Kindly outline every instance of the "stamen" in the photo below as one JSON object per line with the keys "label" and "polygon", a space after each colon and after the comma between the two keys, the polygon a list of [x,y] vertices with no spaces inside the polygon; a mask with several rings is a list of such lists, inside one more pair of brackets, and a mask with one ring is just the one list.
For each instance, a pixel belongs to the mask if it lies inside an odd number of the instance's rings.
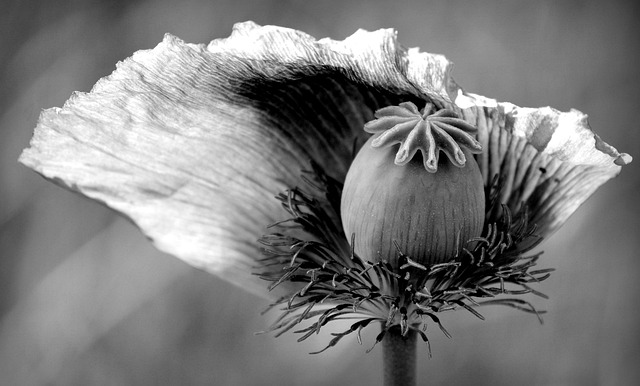
{"label": "stamen", "polygon": [[[535,224],[530,224],[526,206],[514,214],[505,206],[495,201],[485,209],[487,213],[501,213],[485,223],[485,235],[469,240],[459,240],[462,258],[439,264],[425,266],[413,260],[396,244],[399,268],[394,268],[388,261],[367,262],[354,253],[353,246],[359,241],[352,236],[349,244],[339,221],[339,205],[332,201],[328,191],[341,191],[341,186],[327,177],[316,167],[309,179],[310,192],[297,188],[288,190],[276,196],[292,217],[274,223],[270,229],[274,232],[261,237],[259,242],[264,245],[260,277],[270,282],[269,290],[287,285],[292,291],[269,306],[268,310],[281,305],[280,315],[268,330],[279,336],[288,331],[301,335],[298,340],[303,341],[335,321],[349,319],[356,320],[348,330],[335,333],[327,346],[313,353],[320,353],[335,345],[345,336],[355,333],[357,341],[362,344],[361,331],[377,320],[383,327],[368,353],[383,339],[390,328],[397,327],[404,336],[411,330],[417,331],[430,350],[430,344],[425,333],[428,323],[436,323],[445,336],[451,337],[436,314],[463,308],[480,319],[485,319],[475,308],[486,305],[502,305],[537,315],[540,320],[543,312],[536,310],[530,302],[516,298],[498,298],[502,295],[517,296],[528,294],[547,297],[530,286],[549,277],[552,269],[534,269],[540,254],[523,256],[539,239],[535,234]],[[307,327],[295,330],[295,327],[310,323]],[[496,197],[489,187],[488,197]],[[306,237],[300,238],[301,231]]]}

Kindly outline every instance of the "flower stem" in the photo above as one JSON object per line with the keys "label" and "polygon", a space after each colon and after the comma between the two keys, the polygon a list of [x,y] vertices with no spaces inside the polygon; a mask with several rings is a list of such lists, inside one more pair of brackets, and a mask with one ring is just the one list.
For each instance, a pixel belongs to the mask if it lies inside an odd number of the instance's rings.
{"label": "flower stem", "polygon": [[417,373],[416,363],[417,357],[416,353],[417,333],[410,329],[405,336],[401,335],[400,328],[394,325],[387,333],[381,342],[383,347],[384,377],[384,386],[412,386],[417,384]]}

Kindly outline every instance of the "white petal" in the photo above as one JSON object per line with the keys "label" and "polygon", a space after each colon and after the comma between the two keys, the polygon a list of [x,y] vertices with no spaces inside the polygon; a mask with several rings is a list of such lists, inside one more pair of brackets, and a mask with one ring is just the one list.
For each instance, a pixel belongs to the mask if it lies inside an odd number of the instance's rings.
{"label": "white petal", "polygon": [[[332,177],[343,180],[353,155],[354,144],[368,135],[361,129],[379,107],[404,101],[406,95],[424,95],[448,99],[447,63],[442,57],[412,52],[409,56],[397,44],[393,30],[371,32],[360,31],[343,41],[316,40],[300,32],[282,28],[243,23],[236,26],[231,37],[202,45],[186,44],[169,34],[155,49],[137,52],[119,65],[113,74],[99,81],[90,93],[75,93],[62,108],[48,109],[42,114],[29,149],[24,150],[20,161],[48,178],[119,211],[136,223],[158,248],[247,289],[264,295],[267,284],[253,274],[259,271],[257,259],[262,257],[257,239],[266,232],[265,226],[288,216],[273,197],[284,189],[303,185],[300,175],[313,159]],[[436,75],[424,77],[427,70]]]}
{"label": "white petal", "polygon": [[485,151],[477,156],[478,162],[485,179],[485,184],[489,184],[495,175],[502,176],[501,202],[509,205],[512,211],[517,211],[524,203],[528,208],[533,222],[537,224],[539,234],[546,237],[559,228],[568,218],[596,189],[619,173],[622,165],[631,162],[631,157],[618,151],[600,139],[589,127],[586,115],[576,110],[561,112],[550,107],[536,108],[522,108],[509,103],[503,103],[481,96],[461,92],[456,100],[457,107],[465,107],[462,111],[468,121],[478,126],[478,137]]}

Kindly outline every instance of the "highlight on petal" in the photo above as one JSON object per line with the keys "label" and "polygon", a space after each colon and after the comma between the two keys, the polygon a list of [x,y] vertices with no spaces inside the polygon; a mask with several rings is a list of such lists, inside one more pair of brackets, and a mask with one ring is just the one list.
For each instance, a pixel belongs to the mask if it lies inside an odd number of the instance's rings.
{"label": "highlight on petal", "polygon": [[257,241],[266,231],[266,226],[287,216],[274,196],[285,189],[303,184],[301,173],[315,161],[332,177],[343,181],[355,149],[367,139],[362,125],[373,118],[373,111],[385,105],[427,98],[449,99],[454,94],[448,74],[450,66],[444,57],[400,48],[394,30],[359,31],[343,41],[317,40],[299,31],[247,22],[235,25],[232,36],[203,45],[186,44],[170,34],[153,50],[140,51],[119,64],[111,75],[99,81],[89,93],[76,93],[61,107],[43,111],[29,148],[23,152],[20,161],[53,181],[103,203],[130,218],[162,250],[263,296],[267,284],[254,275],[262,252]]}
{"label": "highlight on petal", "polygon": [[487,186],[495,176],[499,176],[502,183],[500,201],[508,206],[514,213],[526,206],[533,223],[537,224],[539,235],[548,236],[560,227],[577,208],[603,184],[620,172],[621,166],[631,162],[631,156],[620,152],[603,141],[590,128],[585,114],[574,109],[568,112],[561,112],[550,107],[536,108],[525,108],[460,91],[455,103],[461,110],[466,120],[478,127],[478,139],[486,151],[476,156]]}
{"label": "highlight on petal", "polygon": [[460,111],[465,120],[478,127],[478,139],[484,152],[476,156],[487,185],[495,175],[503,176],[502,200],[515,209],[524,201],[545,235],[558,227],[598,186],[617,174],[628,158],[600,140],[587,126],[586,117],[578,112],[560,113],[551,109],[526,109],[463,92],[450,76],[451,64],[445,57],[399,46],[394,30],[359,31],[342,41],[315,38],[295,30],[246,22],[236,25],[231,36],[205,45],[187,44],[169,34],[155,49],[140,51],[119,64],[113,74],[99,81],[89,93],[75,93],[63,107],[43,111],[30,146],[19,160],[53,181],[101,202],[129,217],[160,249],[263,296],[267,285],[253,274],[262,256],[257,240],[266,232],[265,226],[289,217],[274,195],[304,183],[301,174],[314,161],[331,177],[342,182],[355,152],[368,136],[362,128],[379,108],[408,101],[422,107],[427,101]]}

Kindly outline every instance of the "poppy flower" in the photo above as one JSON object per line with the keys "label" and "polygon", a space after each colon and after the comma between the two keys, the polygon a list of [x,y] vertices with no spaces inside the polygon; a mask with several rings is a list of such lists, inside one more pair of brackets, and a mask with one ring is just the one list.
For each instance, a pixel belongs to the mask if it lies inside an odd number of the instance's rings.
{"label": "poppy flower", "polygon": [[548,277],[550,270],[535,268],[539,255],[529,251],[554,232],[601,185],[616,175],[632,158],[607,144],[589,128],[586,115],[578,111],[560,112],[550,107],[524,108],[467,92],[451,78],[451,63],[443,56],[400,46],[393,30],[359,31],[342,41],[317,39],[295,30],[246,22],[235,26],[231,37],[198,45],[185,43],[170,34],[154,49],[136,52],[88,93],[76,93],[61,107],[43,111],[29,147],[19,160],[50,180],[102,203],[130,218],[161,250],[272,301],[274,306],[284,306],[281,317],[270,329],[278,334],[297,328],[302,340],[336,320],[351,320],[350,328],[334,337],[327,347],[335,345],[342,337],[378,323],[383,327],[375,343],[418,335],[427,340],[423,329],[429,322],[441,326],[437,313],[461,308],[483,318],[476,308],[482,304],[501,304],[540,314],[531,304],[517,296],[529,293],[542,295],[531,286]]}

